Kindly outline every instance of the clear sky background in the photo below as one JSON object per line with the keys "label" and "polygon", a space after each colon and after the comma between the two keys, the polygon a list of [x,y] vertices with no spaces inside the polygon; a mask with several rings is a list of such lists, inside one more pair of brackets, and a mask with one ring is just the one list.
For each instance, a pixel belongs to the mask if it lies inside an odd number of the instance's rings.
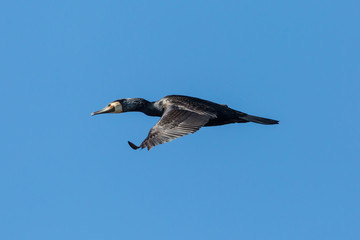
{"label": "clear sky background", "polygon": [[[360,127],[359,99],[360,81],[360,1],[284,1],[65,1],[0,1],[0,87],[1,91],[0,232],[2,240],[124,239],[129,240],[237,239],[258,240],[360,239]],[[249,123],[201,129],[195,134],[158,146],[151,150],[133,151],[127,144],[128,139],[139,145],[158,119],[138,113],[110,114],[91,117],[90,113],[119,98],[140,97],[153,101],[170,94],[191,95],[224,104],[247,113],[280,120],[280,125],[268,126]]]}

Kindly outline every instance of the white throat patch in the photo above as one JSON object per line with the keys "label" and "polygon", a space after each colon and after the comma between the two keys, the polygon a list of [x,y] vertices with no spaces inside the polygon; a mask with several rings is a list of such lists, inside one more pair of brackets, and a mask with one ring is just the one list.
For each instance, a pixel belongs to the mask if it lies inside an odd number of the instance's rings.
{"label": "white throat patch", "polygon": [[114,102],[110,104],[115,108],[114,114],[115,113],[122,113],[123,112],[122,105],[118,102]]}

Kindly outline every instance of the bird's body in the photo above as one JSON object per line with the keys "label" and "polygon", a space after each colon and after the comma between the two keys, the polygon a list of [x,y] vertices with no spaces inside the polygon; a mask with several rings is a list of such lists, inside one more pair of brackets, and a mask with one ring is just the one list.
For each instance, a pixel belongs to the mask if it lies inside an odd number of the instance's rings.
{"label": "bird's body", "polygon": [[150,149],[155,146],[172,140],[185,135],[195,132],[204,126],[215,126],[233,123],[239,123],[252,122],[269,125],[274,124],[278,124],[278,121],[270,119],[253,116],[233,109],[223,104],[219,104],[209,101],[193,97],[177,95],[169,95],[155,102],[150,102],[141,98],[131,98],[116,100],[103,109],[92,114],[93,115],[112,112],[115,113],[134,111],[142,112],[149,116],[156,116],[161,117],[160,121],[151,129],[148,136],[139,147],[129,141],[129,144],[133,149],[144,148]]}

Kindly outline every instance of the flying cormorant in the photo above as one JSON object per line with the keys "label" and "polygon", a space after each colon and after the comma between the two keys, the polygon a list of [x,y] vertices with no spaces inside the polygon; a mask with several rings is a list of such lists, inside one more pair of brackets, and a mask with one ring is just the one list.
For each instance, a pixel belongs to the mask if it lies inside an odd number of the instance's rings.
{"label": "flying cormorant", "polygon": [[132,98],[120,99],[112,102],[103,109],[92,113],[92,116],[97,114],[131,112],[131,111],[142,112],[149,116],[156,116],[161,117],[158,123],[152,128],[144,141],[138,146],[129,141],[129,146],[135,150],[139,148],[148,148],[148,150],[157,145],[162,144],[183,136],[197,131],[204,126],[215,126],[233,123],[240,123],[251,122],[268,125],[278,124],[277,120],[269,119],[250,115],[230,108],[226,105],[216,103],[198,98],[178,95],[169,95],[155,102],[150,102],[141,98]]}

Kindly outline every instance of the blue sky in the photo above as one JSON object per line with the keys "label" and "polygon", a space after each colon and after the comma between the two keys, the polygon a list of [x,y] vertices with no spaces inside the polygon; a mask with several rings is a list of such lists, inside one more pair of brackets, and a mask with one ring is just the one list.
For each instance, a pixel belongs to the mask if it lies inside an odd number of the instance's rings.
{"label": "blue sky", "polygon": [[[90,239],[172,239],[277,239],[360,239],[359,109],[360,63],[359,1],[351,1],[145,1],[73,1],[1,1],[0,6],[0,77],[1,97],[0,225],[1,239]],[[197,133],[154,148],[150,151],[133,151],[127,144],[128,139],[139,145],[150,129],[158,120],[139,113],[129,113],[91,117],[90,113],[119,98],[140,97],[153,101],[170,94],[190,95],[225,104],[247,113],[280,120],[280,126],[266,126],[248,123],[201,129]]]}

